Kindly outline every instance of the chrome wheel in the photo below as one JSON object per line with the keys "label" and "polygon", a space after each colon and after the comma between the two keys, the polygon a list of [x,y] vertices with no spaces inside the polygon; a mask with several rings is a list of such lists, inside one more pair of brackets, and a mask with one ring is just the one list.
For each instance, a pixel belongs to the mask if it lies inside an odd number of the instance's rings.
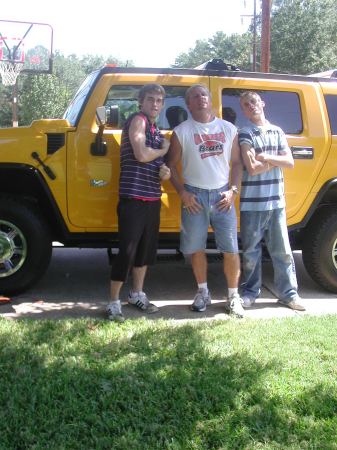
{"label": "chrome wheel", "polygon": [[337,238],[333,244],[332,249],[332,260],[335,267],[337,270]]}
{"label": "chrome wheel", "polygon": [[27,251],[27,246],[26,241],[21,231],[16,226],[9,222],[0,220],[0,277],[7,277],[12,275],[20,269],[26,259]]}

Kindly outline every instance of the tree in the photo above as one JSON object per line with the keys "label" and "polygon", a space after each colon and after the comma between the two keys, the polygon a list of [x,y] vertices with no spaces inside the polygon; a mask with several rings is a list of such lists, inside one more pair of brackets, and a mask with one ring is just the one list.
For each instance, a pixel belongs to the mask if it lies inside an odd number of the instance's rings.
{"label": "tree", "polygon": [[[216,48],[216,57],[221,58],[226,62],[233,64],[242,70],[252,71],[252,63],[250,62],[250,58],[253,52],[253,34],[249,31],[241,35],[237,34],[232,34],[231,36],[227,36],[222,32],[217,32],[211,40],[210,40],[214,48]],[[260,53],[260,49],[258,53]]]}
{"label": "tree", "polygon": [[304,74],[319,72],[337,67],[337,11],[334,0],[278,0],[273,3],[271,22],[270,67],[273,72]]}
{"label": "tree", "polygon": [[5,86],[1,84],[0,85],[0,126],[4,127],[8,127],[12,126],[12,87],[10,86]]}
{"label": "tree", "polygon": [[61,118],[70,99],[69,93],[64,85],[60,84],[58,78],[53,75],[27,75],[22,83],[22,93],[19,98],[19,123],[22,125],[28,125],[34,120],[49,118]]}
{"label": "tree", "polygon": [[250,55],[252,54],[253,40],[253,35],[250,31],[241,35],[235,34],[228,36],[221,31],[218,31],[214,36],[206,41],[204,40],[197,40],[194,49],[189,49],[189,53],[182,53],[176,58],[174,67],[185,68],[193,68],[201,64],[214,58],[222,58],[226,63],[231,63],[243,70],[252,70],[252,65],[250,62]]}
{"label": "tree", "polygon": [[[319,72],[337,67],[337,9],[335,5],[335,0],[274,0],[271,15],[270,71],[277,73],[290,73],[307,75],[315,72]],[[232,63],[242,70],[252,70],[249,57],[252,52],[253,41],[252,24],[246,33],[241,35],[235,34],[228,36],[219,31],[211,38],[206,41],[196,41],[195,47],[188,52],[180,54],[176,59],[174,67],[187,67],[192,68],[213,58],[222,58],[226,62]],[[261,14],[257,18],[257,67],[259,67],[261,34]]]}
{"label": "tree", "polygon": [[211,42],[203,40],[197,40],[194,49],[190,48],[188,53],[182,53],[176,58],[175,63],[173,67],[178,68],[193,68],[213,58],[214,53],[214,49]]}
{"label": "tree", "polygon": [[[60,52],[56,51],[53,58],[53,75],[41,74],[35,75],[27,73],[20,73],[18,80],[18,88],[19,96],[18,100],[19,112],[19,125],[29,125],[34,120],[48,118],[61,118],[71,99],[88,74],[103,67],[105,64],[114,63],[118,66],[133,66],[133,62],[129,61],[125,62],[110,55],[108,58],[101,56],[85,55],[80,58],[73,54],[66,57]],[[12,87],[0,85],[0,127],[5,127],[12,126]],[[42,46],[37,46],[27,52],[26,57],[30,69],[34,69],[34,63],[30,61],[30,56],[39,57],[44,67],[48,67],[49,63],[49,51]]]}

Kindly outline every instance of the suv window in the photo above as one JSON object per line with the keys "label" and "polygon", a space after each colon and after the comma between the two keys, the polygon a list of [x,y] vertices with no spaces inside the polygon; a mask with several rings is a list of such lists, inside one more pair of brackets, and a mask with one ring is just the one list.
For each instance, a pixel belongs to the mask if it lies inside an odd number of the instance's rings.
{"label": "suv window", "polygon": [[[298,94],[293,92],[273,91],[269,91],[253,90],[260,95],[261,99],[265,102],[265,106],[264,110],[266,118],[271,124],[279,126],[287,134],[301,134],[303,130],[303,126],[300,103]],[[240,128],[246,124],[247,119],[243,114],[239,102],[240,95],[247,90],[239,89],[229,89],[227,88],[222,91],[222,118],[229,121],[236,115],[235,125]]]}
{"label": "suv window", "polygon": [[335,95],[324,95],[328,112],[331,130],[331,134],[333,135],[337,135],[337,96]]}
{"label": "suv window", "polygon": [[96,71],[89,75],[80,87],[70,103],[68,107],[63,116],[63,119],[67,119],[72,127],[75,125],[80,111],[81,110],[91,88],[96,79],[96,78],[100,71]]}
{"label": "suv window", "polygon": [[[159,129],[166,130],[172,129],[191,116],[185,105],[185,93],[189,86],[163,86],[166,94],[165,106],[156,120],[156,123]],[[142,86],[128,85],[115,85],[117,86],[112,86],[105,101],[104,106],[118,105],[119,120],[117,129],[122,129],[125,121],[132,113],[139,111],[138,102],[138,93]]]}

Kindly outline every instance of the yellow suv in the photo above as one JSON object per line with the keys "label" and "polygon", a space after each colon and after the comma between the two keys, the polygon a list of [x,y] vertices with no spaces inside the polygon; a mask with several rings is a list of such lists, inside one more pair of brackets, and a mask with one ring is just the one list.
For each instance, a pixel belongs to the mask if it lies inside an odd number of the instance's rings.
{"label": "yellow suv", "polygon": [[[253,73],[225,70],[221,69],[150,69],[105,67],[89,75],[71,102],[62,119],[34,121],[31,126],[0,130],[0,293],[8,295],[18,294],[34,285],[45,272],[51,257],[53,242],[58,241],[66,247],[105,247],[109,249],[118,247],[117,213],[119,170],[119,149],[123,124],[127,117],[138,109],[138,91],[145,83],[154,82],[164,86],[166,93],[166,104],[158,118],[158,126],[166,136],[170,137],[173,127],[190,117],[183,98],[187,88],[196,83],[206,86],[212,94],[213,115],[235,121],[239,128],[246,122],[240,108],[238,98],[245,89],[257,91],[266,104],[265,113],[270,122],[281,127],[285,132],[295,160],[295,170],[285,172],[285,181],[288,227],[292,248],[302,250],[304,264],[310,276],[319,284],[332,292],[337,292],[337,80],[310,77]],[[169,181],[162,183],[162,204],[159,248],[176,249],[179,258],[180,200]],[[214,237],[210,229],[208,247],[215,248]]]}

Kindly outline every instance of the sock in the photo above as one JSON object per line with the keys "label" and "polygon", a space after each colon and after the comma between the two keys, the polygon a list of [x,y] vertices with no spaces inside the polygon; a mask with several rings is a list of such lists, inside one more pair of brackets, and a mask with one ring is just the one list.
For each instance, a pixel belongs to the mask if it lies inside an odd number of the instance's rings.
{"label": "sock", "polygon": [[208,292],[207,283],[208,282],[204,283],[198,284],[198,289],[205,289],[206,291],[207,292]]}
{"label": "sock", "polygon": [[136,293],[132,292],[134,291],[132,289],[130,292],[131,297],[134,298],[138,296],[138,292]]}
{"label": "sock", "polygon": [[228,298],[229,298],[234,294],[238,294],[238,288],[228,288]]}

